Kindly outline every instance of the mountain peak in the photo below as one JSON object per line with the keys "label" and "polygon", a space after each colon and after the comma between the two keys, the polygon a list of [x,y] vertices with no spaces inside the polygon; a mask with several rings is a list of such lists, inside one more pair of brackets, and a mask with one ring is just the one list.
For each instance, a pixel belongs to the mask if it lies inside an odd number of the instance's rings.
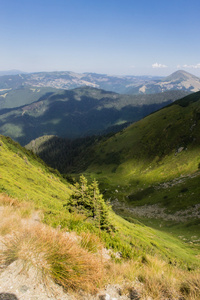
{"label": "mountain peak", "polygon": [[173,81],[178,81],[176,80],[184,81],[190,79],[195,79],[200,80],[199,78],[194,75],[191,74],[183,70],[179,70],[175,72],[163,79],[162,81],[166,82]]}

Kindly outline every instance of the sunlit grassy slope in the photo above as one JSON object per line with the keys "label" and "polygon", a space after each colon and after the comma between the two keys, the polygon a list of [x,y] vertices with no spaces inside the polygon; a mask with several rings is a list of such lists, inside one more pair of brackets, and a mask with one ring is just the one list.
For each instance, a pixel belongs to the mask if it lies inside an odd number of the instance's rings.
{"label": "sunlit grassy slope", "polygon": [[[140,220],[153,227],[171,232],[192,243],[195,239],[199,244],[200,232],[200,227],[199,212],[200,202],[199,198],[200,192],[200,185],[199,187],[200,176],[200,92],[199,92],[186,97],[159,111],[150,115],[104,141],[101,141],[95,145],[88,156],[90,161],[85,172],[88,176],[95,177],[101,182],[101,188],[105,191],[104,196],[112,201],[114,210],[121,215],[129,219],[132,217],[140,216]],[[158,205],[161,209],[157,212],[145,213],[145,205]],[[143,214],[131,209],[139,206],[144,210]],[[165,209],[163,215],[161,208]]]}
{"label": "sunlit grassy slope", "polygon": [[62,178],[53,173],[51,173],[47,166],[38,158],[27,151],[18,144],[14,142],[9,138],[0,135],[0,191],[5,193],[22,201],[31,201],[37,209],[41,208],[47,211],[52,209],[58,212],[62,207],[62,203],[69,199],[71,192],[70,185],[66,182],[62,182]]}
{"label": "sunlit grassy slope", "polygon": [[[100,182],[100,186],[105,198],[111,200],[114,210],[119,214],[128,219],[137,218],[142,222],[152,227],[161,229],[174,234],[189,242],[199,244],[200,237],[199,202],[200,188],[199,184],[200,178],[200,93],[198,92],[181,99],[169,106],[151,115],[110,137],[94,138],[85,142],[81,140],[71,145],[54,137],[48,137],[40,140],[38,149],[43,153],[42,157],[46,158],[49,164],[52,156],[54,165],[62,172],[69,172],[71,167],[71,173],[84,173],[90,178],[95,178]],[[152,206],[150,212],[144,206]],[[132,209],[140,206],[140,211]],[[62,160],[66,163],[59,167]],[[37,140],[33,144],[37,146]]]}
{"label": "sunlit grassy slope", "polygon": [[65,230],[73,230],[79,233],[89,231],[99,236],[106,247],[111,248],[115,251],[120,251],[122,258],[135,258],[142,257],[147,253],[153,256],[156,255],[173,265],[180,265],[185,268],[194,268],[198,267],[199,263],[197,256],[199,250],[193,245],[188,245],[170,235],[154,229],[149,228],[133,219],[131,224],[110,211],[110,220],[112,220],[114,229],[110,232],[102,231],[97,227],[83,215],[71,214],[66,210],[66,204],[71,193],[71,186],[60,177],[53,173],[40,161],[29,152],[21,147],[8,138],[1,136],[0,145],[0,191],[13,197],[20,202],[30,203],[36,208],[41,210],[44,215],[44,221],[51,225],[56,226],[60,225]]}
{"label": "sunlit grassy slope", "polygon": [[[182,99],[167,107],[153,114],[134,124],[103,142],[98,143],[93,149],[90,164],[86,171],[91,176],[95,176],[104,183],[118,190],[118,195],[121,199],[126,195],[131,195],[140,192],[139,200],[150,195],[157,186],[165,182],[168,182],[180,177],[187,177],[184,182],[187,181],[192,190],[196,190],[199,185],[191,183],[195,181],[189,179],[192,173],[198,175],[200,163],[200,94],[199,92]],[[194,196],[190,195],[191,204],[198,203],[197,194]],[[158,202],[158,196],[154,197],[147,202],[153,203]],[[146,195],[141,193],[141,189],[146,191]],[[141,203],[146,203],[147,199]],[[135,197],[136,202],[138,197]],[[146,190],[151,187],[152,189]],[[179,189],[182,189],[180,185]]]}
{"label": "sunlit grassy slope", "polygon": [[200,157],[199,153],[200,147],[200,94],[199,92],[186,97],[163,109],[155,113],[148,116],[142,120],[132,125],[103,142],[97,144],[93,158],[87,171],[96,173],[100,178],[105,177],[108,182],[125,185],[139,186],[159,183],[167,181],[179,176],[195,172],[199,169]]}

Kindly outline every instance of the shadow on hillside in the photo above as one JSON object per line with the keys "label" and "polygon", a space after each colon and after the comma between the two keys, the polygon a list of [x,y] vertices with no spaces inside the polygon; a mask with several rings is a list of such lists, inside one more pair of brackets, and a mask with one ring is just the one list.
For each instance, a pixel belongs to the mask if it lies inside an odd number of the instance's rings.
{"label": "shadow on hillside", "polygon": [[3,300],[18,300],[18,298],[14,295],[16,294],[6,293],[0,293],[0,299]]}

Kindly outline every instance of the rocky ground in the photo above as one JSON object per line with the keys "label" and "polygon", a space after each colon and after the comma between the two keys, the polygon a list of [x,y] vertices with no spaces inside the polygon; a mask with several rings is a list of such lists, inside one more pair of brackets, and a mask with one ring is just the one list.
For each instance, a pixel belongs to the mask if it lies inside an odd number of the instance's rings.
{"label": "rocky ground", "polygon": [[[138,217],[143,217],[153,219],[158,219],[166,221],[184,222],[188,221],[192,219],[200,219],[200,204],[197,204],[187,209],[180,210],[175,212],[176,213],[170,213],[165,207],[161,207],[159,204],[147,205],[140,206],[134,207],[127,203],[120,202],[116,197],[112,202],[113,207],[118,210],[119,209],[123,209],[124,211],[131,212],[132,216],[137,218]],[[180,177],[165,183],[155,186],[153,187],[157,190],[162,189],[167,189],[174,186],[184,182],[189,178],[193,178],[199,175],[200,175],[200,172],[196,172],[195,174]],[[178,197],[182,197],[181,193]]]}
{"label": "rocky ground", "polygon": [[133,216],[137,217],[137,216],[157,219],[161,219],[166,221],[170,221],[183,222],[188,220],[189,219],[200,219],[200,204],[198,204],[193,207],[183,210],[178,211],[173,214],[167,213],[165,212],[166,208],[161,207],[157,204],[152,204],[154,205],[146,205],[138,207],[132,208],[134,207],[127,207],[125,208],[131,212]]}
{"label": "rocky ground", "polygon": [[[86,300],[121,300],[140,299],[139,294],[140,283],[133,283],[134,288],[125,288],[125,284],[123,287],[119,285],[109,285],[104,288],[94,295],[88,294],[82,291],[77,292],[75,293],[71,292],[69,293],[63,290],[63,288],[54,282],[50,279],[46,279],[32,266],[29,268],[24,268],[23,261],[18,259],[8,265],[0,264],[0,299],[9,300],[77,300],[81,299]],[[38,213],[34,212],[30,218],[22,220],[26,226],[31,226],[41,221]],[[4,241],[5,237],[0,235],[0,258],[5,248]],[[109,253],[105,249],[104,253],[105,259],[109,259]],[[0,220],[2,215],[4,211],[4,207],[2,205],[0,208]],[[72,240],[74,237],[72,234]]]}
{"label": "rocky ground", "polygon": [[[122,293],[122,287],[119,285],[110,285],[106,286],[104,290],[99,291],[96,295],[91,295],[80,291],[79,294],[67,293],[59,286],[53,282],[49,280],[46,284],[40,280],[40,276],[38,276],[37,271],[32,268],[30,268],[28,272],[23,270],[23,263],[20,261],[15,261],[6,268],[1,270],[0,279],[0,299],[13,300],[54,300],[76,300],[80,299],[87,300],[120,300],[141,299],[139,296],[139,292],[134,288],[127,290],[126,294]],[[139,283],[135,283],[136,286]]]}

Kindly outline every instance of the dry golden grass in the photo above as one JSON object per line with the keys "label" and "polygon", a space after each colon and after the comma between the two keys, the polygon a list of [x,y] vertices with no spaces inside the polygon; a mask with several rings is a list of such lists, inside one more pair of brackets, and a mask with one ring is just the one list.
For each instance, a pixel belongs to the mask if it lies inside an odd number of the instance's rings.
{"label": "dry golden grass", "polygon": [[78,289],[80,288],[85,290],[94,291],[100,282],[101,278],[101,263],[97,256],[95,256],[81,248],[74,242],[62,233],[39,224],[27,229],[23,229],[7,238],[4,243],[7,249],[2,254],[3,264],[9,264],[16,260],[21,259],[24,263],[24,268],[26,269],[32,266],[40,271],[44,279],[45,278],[50,277],[57,283],[68,289]]}
{"label": "dry golden grass", "polygon": [[3,235],[3,250],[0,254],[0,264],[7,266],[13,262],[19,260],[22,262],[23,270],[27,270],[32,267],[37,270],[37,272],[45,284],[51,279],[58,284],[62,286],[66,289],[70,289],[77,290],[81,289],[86,291],[95,292],[102,281],[104,267],[100,257],[80,247],[80,243],[71,238],[69,235],[40,223],[34,223],[30,218],[30,222],[24,221],[17,211],[11,206],[6,206],[1,212],[0,234]]}
{"label": "dry golden grass", "polygon": [[[0,194],[0,203],[5,204],[1,207],[0,214],[0,231],[1,241],[4,245],[0,254],[0,264],[5,266],[10,264],[15,261],[19,261],[24,271],[34,268],[40,279],[47,286],[51,280],[62,286],[67,290],[73,290],[77,292],[81,289],[91,293],[95,292],[100,287],[109,283],[114,284],[119,283],[123,294],[129,293],[132,289],[136,290],[139,295],[141,300],[150,297],[154,300],[175,300],[179,299],[184,300],[200,300],[200,273],[197,271],[187,271],[181,270],[155,257],[149,256],[141,257],[137,260],[121,261],[121,263],[115,263],[111,261],[103,262],[102,255],[102,245],[99,238],[95,235],[90,233],[83,233],[79,236],[57,230],[36,221],[32,218],[26,218],[30,213],[37,214],[30,206],[18,203],[18,201]],[[24,214],[23,211],[30,212]]]}
{"label": "dry golden grass", "polygon": [[111,263],[107,266],[106,276],[110,279],[112,283],[119,282],[122,286],[122,292],[125,294],[133,288],[137,290],[141,298],[139,299],[148,299],[149,296],[154,300],[179,300],[177,299],[186,300],[200,300],[200,274],[198,271],[190,272],[178,269],[155,257],[147,256],[146,260],[140,259],[137,261],[132,261],[122,262],[121,264]]}
{"label": "dry golden grass", "polygon": [[[22,203],[18,202],[18,200],[10,197],[4,194],[0,194],[0,235],[4,235],[18,231],[21,228],[22,224],[22,220],[26,218],[30,218],[33,212],[33,207],[30,203],[26,202],[22,202]],[[39,212],[36,213],[39,214]]]}
{"label": "dry golden grass", "polygon": [[81,247],[88,250],[89,252],[96,253],[100,252],[102,248],[102,244],[99,237],[94,234],[93,234],[89,232],[82,232],[80,236],[81,237],[80,242]]}
{"label": "dry golden grass", "polygon": [[1,207],[0,214],[0,235],[2,235],[3,236],[16,231],[17,230],[19,230],[21,225],[21,218],[17,212],[13,211],[13,208],[11,207]]}
{"label": "dry golden grass", "polygon": [[10,197],[5,194],[1,193],[0,196],[0,205],[9,206],[19,207],[20,204],[19,204],[18,200]]}
{"label": "dry golden grass", "polygon": [[1,195],[0,193],[0,206],[8,207],[12,207],[17,209],[18,214],[23,218],[28,217],[30,217],[34,209],[33,205],[29,202],[26,201],[20,202],[16,198],[12,198],[8,196],[7,195],[2,193]]}

